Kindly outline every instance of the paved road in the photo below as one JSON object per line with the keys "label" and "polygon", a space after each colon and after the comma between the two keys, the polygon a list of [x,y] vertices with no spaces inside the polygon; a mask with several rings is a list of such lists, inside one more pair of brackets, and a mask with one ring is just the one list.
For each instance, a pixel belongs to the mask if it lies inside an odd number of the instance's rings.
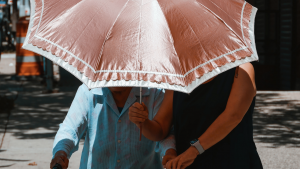
{"label": "paved road", "polygon": [[[11,80],[4,80],[9,76],[6,74],[14,74],[13,69],[8,70],[10,62],[14,61],[12,57],[8,57],[6,61],[0,60],[0,92],[18,91],[19,95],[15,107],[11,112],[9,119],[8,129],[4,138],[2,149],[0,149],[0,168],[19,169],[48,169],[51,156],[51,150],[54,136],[58,128],[58,124],[63,121],[74,96],[77,88],[81,83],[74,78],[64,75],[63,80],[59,88],[60,92],[52,94],[44,94],[40,92],[46,89],[41,85],[38,78],[23,82]],[[300,169],[300,92],[270,92],[259,91],[257,96],[256,107],[254,117],[254,135],[259,154],[266,169]],[[80,150],[71,157],[70,164],[70,168],[78,168],[82,146],[81,142]],[[4,131],[4,125],[7,114],[0,112],[0,144]],[[36,162],[37,166],[29,166],[28,163]]]}

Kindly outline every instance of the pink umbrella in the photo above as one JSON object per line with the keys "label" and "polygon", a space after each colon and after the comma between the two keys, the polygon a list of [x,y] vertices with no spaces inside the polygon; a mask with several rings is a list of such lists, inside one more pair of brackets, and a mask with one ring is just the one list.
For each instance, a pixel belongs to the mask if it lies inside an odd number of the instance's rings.
{"label": "pink umbrella", "polygon": [[204,82],[220,73],[244,63],[258,60],[254,37],[254,20],[257,9],[243,0],[141,0],[31,0],[32,11],[29,29],[23,48],[40,54],[50,59],[73,74],[90,88],[117,86],[131,86],[163,88],[188,93]]}
{"label": "pink umbrella", "polygon": [[31,0],[32,11],[29,29],[23,48],[36,52],[50,59],[72,73],[90,88],[113,86],[133,86],[165,88],[189,93],[200,84],[214,76],[226,70],[244,63],[253,61],[258,59],[255,45],[253,29],[256,9],[243,0],[174,0],[170,1],[164,0],[70,0]]}

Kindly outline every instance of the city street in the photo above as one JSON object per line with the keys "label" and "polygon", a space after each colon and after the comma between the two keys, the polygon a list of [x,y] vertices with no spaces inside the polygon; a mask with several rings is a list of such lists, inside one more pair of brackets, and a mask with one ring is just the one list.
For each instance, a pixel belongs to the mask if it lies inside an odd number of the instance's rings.
{"label": "city street", "polygon": [[[8,55],[3,55],[0,64],[0,94],[10,93],[11,92],[18,93],[14,109],[9,112],[0,112],[0,143],[2,147],[0,150],[0,168],[17,169],[48,169],[52,154],[52,148],[53,140],[59,125],[63,120],[66,114],[78,87],[81,83],[71,75],[65,74],[61,82],[58,86],[59,92],[48,94],[42,93],[46,88],[41,82],[41,78],[34,78],[24,81],[19,81],[11,77],[15,72],[15,58],[13,54]],[[254,137],[257,148],[265,169],[300,169],[300,91],[275,91],[258,91],[255,112],[253,116],[254,128]],[[74,154],[70,160],[69,168],[74,169],[79,168],[80,157],[83,144],[82,140],[79,151]],[[5,125],[8,121],[7,129],[5,132]]]}

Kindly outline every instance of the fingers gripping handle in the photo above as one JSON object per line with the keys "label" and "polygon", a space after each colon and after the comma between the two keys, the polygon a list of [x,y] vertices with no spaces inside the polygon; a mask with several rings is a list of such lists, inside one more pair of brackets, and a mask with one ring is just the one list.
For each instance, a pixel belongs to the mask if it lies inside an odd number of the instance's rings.
{"label": "fingers gripping handle", "polygon": [[56,163],[52,169],[62,169],[62,166],[60,164]]}

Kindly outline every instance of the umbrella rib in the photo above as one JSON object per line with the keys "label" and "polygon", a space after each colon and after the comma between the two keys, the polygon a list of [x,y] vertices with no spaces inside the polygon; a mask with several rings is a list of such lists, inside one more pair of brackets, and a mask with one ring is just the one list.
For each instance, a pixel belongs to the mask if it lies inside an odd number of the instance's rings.
{"label": "umbrella rib", "polygon": [[[95,14],[84,28],[81,32],[80,35],[77,36],[77,38],[69,48],[71,49],[74,45],[79,39],[80,37],[84,32],[84,31],[91,23],[97,15]],[[98,15],[98,10],[97,13]]]}
{"label": "umbrella rib", "polygon": [[[183,73],[184,72],[182,67],[183,67],[179,59],[178,53],[177,52],[175,48],[174,39],[172,33],[170,29],[170,27],[165,15],[163,15],[165,21],[168,26],[168,28],[167,28],[169,35],[170,33],[170,38],[172,43],[172,47],[175,53],[175,55],[178,57],[176,57],[178,61],[178,63],[180,66],[180,70],[182,75]],[[165,13],[163,11],[163,9],[161,5],[158,1],[156,1],[159,6],[161,11],[163,12],[161,13]]]}
{"label": "umbrella rib", "polygon": [[43,16],[44,8],[44,0],[42,0],[42,9],[40,18],[38,26],[36,31],[35,34],[36,35],[39,29],[41,21]]}
{"label": "umbrella rib", "polygon": [[120,16],[122,12],[123,12],[130,0],[128,0],[121,10],[117,17],[116,18],[113,24],[109,30],[103,43],[101,49],[99,57],[101,57],[103,53],[104,50],[104,46],[107,40],[108,40],[110,35],[111,35],[112,30],[116,22]]}
{"label": "umbrella rib", "polygon": [[138,60],[137,58],[139,65],[139,69],[137,70],[141,70],[141,66],[140,55],[140,45],[141,31],[141,26],[142,14],[142,10],[143,0],[141,0],[140,11],[139,27],[139,31],[138,42]]}
{"label": "umbrella rib", "polygon": [[[244,37],[244,31],[243,31],[243,14],[244,14],[245,7],[247,3],[246,0],[243,5],[242,12],[241,12],[241,31],[242,31],[243,40],[244,40],[244,42],[247,42],[245,41],[245,37]],[[248,44],[246,43],[246,44]],[[248,45],[247,46],[248,46]]]}
{"label": "umbrella rib", "polygon": [[[242,44],[243,42],[246,47],[247,45],[246,44],[240,36],[226,23],[221,17],[216,14],[211,10],[200,2],[197,1],[197,2],[209,11],[216,17],[222,21],[228,28],[229,29],[242,41]],[[209,2],[211,2],[217,7],[223,11],[221,8],[211,1]]]}
{"label": "umbrella rib", "polygon": [[[199,39],[199,38],[195,32],[191,25],[185,16],[180,9],[176,8],[181,14],[184,18],[188,24],[194,34],[197,39],[199,44],[202,48],[205,53],[207,54],[207,53],[204,49],[204,48],[200,40]],[[175,6],[174,2],[170,1],[174,4]]]}
{"label": "umbrella rib", "polygon": [[[222,11],[228,15],[226,16],[229,16],[233,21],[234,19],[229,15],[221,8],[216,4],[210,0],[209,1]],[[245,2],[246,2],[246,1],[245,0]],[[203,6],[204,6],[204,5],[203,4]]]}

